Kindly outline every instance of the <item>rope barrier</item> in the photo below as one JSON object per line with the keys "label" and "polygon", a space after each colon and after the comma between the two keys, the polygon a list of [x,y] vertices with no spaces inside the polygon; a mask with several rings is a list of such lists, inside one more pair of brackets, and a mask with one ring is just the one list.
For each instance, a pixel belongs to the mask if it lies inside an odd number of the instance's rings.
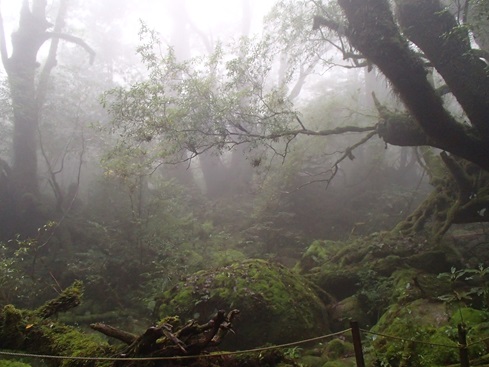
{"label": "rope barrier", "polygon": [[422,344],[431,346],[435,346],[449,348],[454,348],[459,349],[461,345],[450,345],[434,343],[403,338],[401,337],[394,336],[378,333],[363,329],[360,329],[362,332],[383,337],[390,339],[400,340],[402,341],[413,342],[418,344]]}
{"label": "rope barrier", "polygon": [[23,357],[47,359],[77,360],[94,361],[143,361],[166,360],[193,359],[200,358],[211,358],[215,357],[235,355],[260,352],[294,346],[307,343],[321,340],[343,334],[352,330],[350,328],[342,331],[308,339],[273,346],[257,348],[247,350],[216,353],[204,355],[183,356],[161,357],[138,357],[140,358],[132,357],[128,358],[120,357],[92,357],[70,356],[62,356],[46,355],[23,353],[8,352],[0,351],[0,355],[18,357]]}
{"label": "rope barrier", "polygon": [[489,340],[489,337],[484,338],[467,344],[467,345],[463,346],[458,343],[456,344],[458,345],[450,345],[434,343],[410,339],[389,335],[378,333],[363,329],[360,329],[362,332],[383,337],[390,339],[394,339],[404,341],[413,342],[419,344],[442,347],[451,348],[468,348],[472,346],[473,345],[481,343],[486,341]]}

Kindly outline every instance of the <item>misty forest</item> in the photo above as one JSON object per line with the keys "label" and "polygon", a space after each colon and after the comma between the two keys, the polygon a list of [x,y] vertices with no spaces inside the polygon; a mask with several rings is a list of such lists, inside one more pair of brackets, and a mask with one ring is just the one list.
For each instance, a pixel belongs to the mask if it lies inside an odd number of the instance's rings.
{"label": "misty forest", "polygon": [[489,365],[489,200],[489,0],[102,0],[3,0],[0,11],[0,367],[139,367],[179,366],[384,367]]}

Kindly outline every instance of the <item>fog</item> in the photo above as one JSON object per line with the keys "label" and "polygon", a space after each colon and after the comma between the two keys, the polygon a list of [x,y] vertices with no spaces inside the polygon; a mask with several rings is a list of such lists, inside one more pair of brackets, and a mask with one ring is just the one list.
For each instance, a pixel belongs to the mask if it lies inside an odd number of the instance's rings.
{"label": "fog", "polygon": [[[66,322],[85,326],[102,318],[135,329],[159,320],[184,296],[174,292],[193,285],[192,316],[202,322],[219,307],[208,302],[220,276],[235,279],[254,279],[254,272],[266,272],[264,263],[278,273],[291,271],[290,279],[304,275],[307,280],[289,289],[309,289],[309,280],[325,292],[298,296],[310,300],[318,328],[329,324],[320,318],[333,313],[313,304],[338,302],[353,295],[380,314],[389,305],[371,290],[369,264],[345,281],[345,290],[328,289],[332,282],[324,273],[327,267],[357,264],[352,246],[366,245],[365,258],[398,259],[418,252],[418,232],[444,237],[450,226],[479,221],[449,215],[459,197],[453,167],[469,171],[471,200],[488,181],[480,170],[459,161],[442,138],[426,135],[409,110],[416,103],[404,104],[407,95],[378,66],[360,52],[361,41],[354,42],[346,16],[335,1],[194,0],[1,1],[3,25],[0,95],[0,255],[0,305],[14,304],[34,310],[77,280],[84,282],[86,301],[64,318]],[[446,92],[445,79],[423,54],[425,81],[455,125],[468,126],[465,101]],[[226,292],[260,300],[265,297],[248,284],[239,292],[235,284]],[[378,319],[367,312],[364,321],[373,325]],[[379,271],[375,281],[393,274]],[[225,309],[239,306],[221,299]],[[252,346],[252,339],[231,346]],[[405,253],[387,253],[406,246]],[[399,237],[389,242],[394,227]],[[486,209],[485,202],[469,210]],[[340,317],[330,323],[339,329]],[[418,50],[411,44],[404,50]],[[442,148],[452,155],[440,155]]]}
{"label": "fog", "polygon": [[[8,93],[22,93],[17,100],[28,104],[29,90],[9,91],[6,81],[2,98],[2,162],[24,176],[19,187],[19,201],[6,202],[1,238],[6,241],[19,233],[28,237],[38,233],[43,255],[50,258],[48,268],[57,266],[52,254],[64,259],[73,274],[77,256],[86,257],[92,251],[111,252],[105,247],[132,248],[126,255],[141,263],[154,263],[155,257],[169,265],[181,246],[217,247],[233,251],[245,243],[244,256],[267,256],[291,266],[309,241],[319,238],[342,239],[391,227],[414,209],[427,190],[414,150],[385,146],[372,135],[350,152],[366,135],[355,133],[319,136],[288,134],[298,128],[313,132],[349,125],[368,127],[375,124],[375,111],[370,94],[373,90],[383,102],[397,108],[399,101],[389,91],[388,85],[376,69],[352,68],[330,44],[320,43],[311,28],[312,16],[299,4],[285,4],[272,9],[273,1],[136,1],[72,2],[59,16],[61,2],[53,1],[46,5],[47,32],[60,33],[58,45],[43,41],[37,53],[33,92],[42,105],[12,106]],[[16,36],[30,18],[21,18],[21,3],[4,1],[1,8],[5,26],[7,55],[16,56],[15,47],[29,47]],[[32,131],[15,123],[16,109],[37,111]],[[65,283],[68,269],[57,269],[56,281]],[[42,4],[29,10],[36,17],[43,15]],[[392,198],[387,201],[376,199],[384,194]],[[309,37],[308,45],[299,37]],[[3,78],[13,80],[11,72]],[[177,267],[168,272],[184,271]]]}

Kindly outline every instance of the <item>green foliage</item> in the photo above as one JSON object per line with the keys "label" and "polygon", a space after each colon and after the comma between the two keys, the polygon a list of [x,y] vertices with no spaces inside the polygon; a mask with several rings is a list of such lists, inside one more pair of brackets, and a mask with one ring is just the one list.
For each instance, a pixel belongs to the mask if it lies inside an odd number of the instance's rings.
{"label": "green foliage", "polygon": [[381,276],[376,272],[372,270],[367,270],[359,273],[359,281],[360,279],[359,290],[357,293],[357,297],[363,309],[367,311],[367,314],[371,315],[376,322],[380,316],[391,303],[393,301],[386,296],[393,293],[393,286],[391,278]]}
{"label": "green foliage", "polygon": [[0,367],[31,367],[31,365],[23,362],[11,360],[0,360]]}
{"label": "green foliage", "polygon": [[[113,117],[111,128],[121,136],[119,144],[110,156],[144,157],[144,161],[149,165],[147,171],[162,161],[178,161],[187,159],[187,153],[192,157],[214,147],[220,152],[228,150],[234,145],[272,135],[279,135],[294,114],[284,96],[277,91],[267,89],[263,82],[271,70],[271,59],[266,42],[257,42],[243,38],[238,44],[225,51],[222,45],[217,45],[212,54],[185,61],[178,61],[171,47],[164,56],[158,53],[161,46],[154,33],[143,24],[141,32],[142,45],[138,50],[149,71],[148,80],[134,84],[129,89],[121,88],[114,89],[105,94],[103,102]],[[252,131],[257,137],[249,136]],[[230,59],[228,55],[237,55]]]}
{"label": "green foliage", "polygon": [[449,304],[455,304],[460,308],[465,304],[470,304],[479,301],[486,310],[489,306],[489,268],[481,264],[477,268],[457,269],[453,266],[449,273],[442,273],[438,275],[438,278],[449,282],[452,288],[451,293],[440,296],[439,299]]}

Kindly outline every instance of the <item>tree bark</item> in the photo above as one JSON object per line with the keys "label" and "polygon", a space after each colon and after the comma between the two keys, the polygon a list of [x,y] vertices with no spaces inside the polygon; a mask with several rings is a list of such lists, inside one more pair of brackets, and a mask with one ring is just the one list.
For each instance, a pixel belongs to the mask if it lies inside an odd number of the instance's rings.
{"label": "tree bark", "polygon": [[475,163],[489,172],[489,145],[477,129],[471,128],[456,121],[452,115],[444,108],[442,100],[431,85],[426,76],[427,72],[422,61],[409,46],[408,42],[403,38],[395,21],[388,0],[337,0],[349,22],[345,32],[352,45],[379,68],[390,81],[408,109],[426,135],[438,147]]}
{"label": "tree bark", "polygon": [[36,0],[30,10],[28,1],[24,1],[21,10],[18,30],[12,34],[12,54],[10,58],[4,60],[4,66],[7,72],[11,92],[14,116],[13,155],[13,164],[12,171],[16,189],[19,194],[27,193],[38,194],[37,162],[37,146],[38,112],[36,100],[35,75],[39,64],[37,60],[37,53],[39,49],[46,40],[45,32],[52,25],[45,19],[45,11],[46,1]]}
{"label": "tree bark", "polygon": [[398,18],[404,34],[423,51],[424,55],[428,58],[437,71],[441,74],[451,91],[463,108],[472,125],[476,128],[483,139],[487,141],[489,137],[489,75],[487,71],[487,64],[479,58],[472,48],[467,28],[459,26],[453,15],[436,0],[398,0]]}

